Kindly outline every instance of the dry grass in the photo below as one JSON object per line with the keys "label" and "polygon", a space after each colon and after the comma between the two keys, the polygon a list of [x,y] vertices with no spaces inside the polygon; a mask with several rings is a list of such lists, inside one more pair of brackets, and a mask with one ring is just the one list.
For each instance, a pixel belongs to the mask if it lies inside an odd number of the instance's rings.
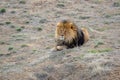
{"label": "dry grass", "polygon": [[[38,80],[80,80],[78,79],[85,80],[115,80],[119,79],[120,73],[119,75],[120,69],[120,53],[119,55],[120,50],[119,43],[120,43],[119,34],[120,30],[119,25],[120,25],[119,20],[120,15],[119,8],[119,0],[114,1],[104,0],[80,0],[82,1],[74,0],[65,1],[63,0],[11,0],[5,1],[7,0],[1,0],[0,5],[1,9],[0,10],[0,63],[0,80]],[[85,44],[83,46],[56,52],[50,52],[51,48],[53,48],[55,44],[54,35],[55,28],[57,22],[65,18],[69,19],[75,22],[80,29],[83,25],[87,28],[90,34],[90,40]]]}

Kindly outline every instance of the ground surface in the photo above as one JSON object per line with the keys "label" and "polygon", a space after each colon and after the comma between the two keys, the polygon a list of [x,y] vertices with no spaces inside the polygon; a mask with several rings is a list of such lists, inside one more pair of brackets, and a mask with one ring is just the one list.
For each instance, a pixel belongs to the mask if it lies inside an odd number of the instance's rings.
{"label": "ground surface", "polygon": [[[120,0],[24,0],[1,0],[0,3],[0,80],[120,80]],[[73,21],[77,24],[79,28],[83,27],[87,28],[90,34],[90,39],[85,45],[71,49],[55,52],[50,51],[54,44],[54,34],[56,23],[63,19],[69,19]]]}

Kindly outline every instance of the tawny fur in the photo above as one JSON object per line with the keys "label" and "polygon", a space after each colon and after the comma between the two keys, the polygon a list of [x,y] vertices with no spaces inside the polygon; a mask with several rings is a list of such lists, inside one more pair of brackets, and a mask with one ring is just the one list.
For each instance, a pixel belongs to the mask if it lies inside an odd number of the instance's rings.
{"label": "tawny fur", "polygon": [[[77,41],[78,42],[81,44],[78,44],[78,46],[82,46],[81,45],[89,40],[89,34],[87,30],[88,29],[83,28],[79,29],[78,28],[74,23],[68,20],[64,20],[62,21],[57,23],[57,26],[55,32],[55,36],[56,44],[54,48],[52,49],[55,50],[61,50],[65,48],[72,48],[76,46],[77,46]],[[83,43],[82,41],[83,39]]]}
{"label": "tawny fur", "polygon": [[84,34],[84,39],[86,43],[89,39],[89,34],[87,30],[88,29],[82,28],[80,29],[82,30]]}

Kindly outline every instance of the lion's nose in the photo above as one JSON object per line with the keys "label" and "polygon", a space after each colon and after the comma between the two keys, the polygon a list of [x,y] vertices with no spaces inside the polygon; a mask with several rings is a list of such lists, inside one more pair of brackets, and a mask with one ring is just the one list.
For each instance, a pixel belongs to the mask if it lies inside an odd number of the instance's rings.
{"label": "lion's nose", "polygon": [[60,35],[63,37],[65,35]]}

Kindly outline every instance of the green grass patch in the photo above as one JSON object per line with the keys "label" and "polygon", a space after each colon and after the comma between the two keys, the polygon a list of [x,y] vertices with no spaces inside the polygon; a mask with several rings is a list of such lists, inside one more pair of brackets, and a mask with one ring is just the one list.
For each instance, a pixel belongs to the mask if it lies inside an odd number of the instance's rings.
{"label": "green grass patch", "polygon": [[29,24],[31,22],[27,21],[26,20],[25,24]]}
{"label": "green grass patch", "polygon": [[38,22],[40,23],[44,23],[48,21],[46,19],[42,19]]}
{"label": "green grass patch", "polygon": [[83,54],[80,55],[76,57],[73,57],[74,60],[78,60],[83,59],[85,55]]}
{"label": "green grass patch", "polygon": [[95,45],[94,48],[98,47],[99,45],[103,45],[105,43],[101,40],[96,40],[94,41]]}
{"label": "green grass patch", "polygon": [[38,51],[34,49],[33,52],[34,52]]}
{"label": "green grass patch", "polygon": [[2,14],[6,12],[6,10],[7,9],[4,8],[0,9],[0,13],[2,13]]}
{"label": "green grass patch", "polygon": [[5,22],[5,24],[9,25],[10,24],[12,23],[10,22]]}
{"label": "green grass patch", "polygon": [[11,36],[16,40],[14,41],[24,41],[26,37],[26,35],[22,34],[15,34]]}
{"label": "green grass patch", "polygon": [[14,49],[11,45],[8,49],[10,51]]}
{"label": "green grass patch", "polygon": [[4,45],[6,43],[4,41],[0,41],[0,45]]}
{"label": "green grass patch", "polygon": [[103,2],[105,0],[93,0],[94,3],[99,4]]}
{"label": "green grass patch", "polygon": [[0,25],[4,25],[4,23],[0,23]]}
{"label": "green grass patch", "polygon": [[102,32],[109,29],[110,28],[103,26],[105,27],[102,27],[95,30]]}
{"label": "green grass patch", "polygon": [[33,49],[31,54],[34,54],[38,52],[36,49]]}
{"label": "green grass patch", "polygon": [[13,25],[9,26],[12,28],[15,28],[15,26]]}
{"label": "green grass patch", "polygon": [[65,7],[64,3],[58,3],[57,6],[58,7],[62,8]]}
{"label": "green grass patch", "polygon": [[21,26],[22,29],[26,28],[24,27],[26,26]]}
{"label": "green grass patch", "polygon": [[18,32],[21,32],[22,30],[22,28],[16,28],[17,33]]}
{"label": "green grass patch", "polygon": [[19,1],[20,4],[26,4],[26,1],[24,0]]}
{"label": "green grass patch", "polygon": [[40,27],[33,27],[33,30],[42,31],[42,28]]}
{"label": "green grass patch", "polygon": [[42,29],[43,28],[39,27],[38,26],[37,31],[41,31]]}
{"label": "green grass patch", "polygon": [[99,50],[95,49],[87,51],[90,53],[96,54],[100,53],[109,52],[113,50],[110,48],[104,48],[106,49],[101,49]]}
{"label": "green grass patch", "polygon": [[25,27],[26,26],[20,26],[22,27],[17,27],[16,30],[17,32],[21,32]]}
{"label": "green grass patch", "polygon": [[54,34],[48,34],[48,37],[54,37]]}
{"label": "green grass patch", "polygon": [[112,22],[106,22],[108,21],[104,22],[104,24],[110,24]]}
{"label": "green grass patch", "polygon": [[47,46],[49,47],[46,47],[46,49],[50,49],[52,47]]}
{"label": "green grass patch", "polygon": [[120,7],[120,2],[114,2],[113,5],[113,7]]}
{"label": "green grass patch", "polygon": [[103,45],[105,43],[101,42],[97,42],[94,47],[98,47],[99,45]]}
{"label": "green grass patch", "polygon": [[23,34],[15,34],[13,35],[12,36],[12,37],[19,38],[25,38],[25,35]]}
{"label": "green grass patch", "polygon": [[108,18],[112,17],[110,16],[112,15],[106,15],[103,17]]}
{"label": "green grass patch", "polygon": [[14,40],[19,41],[24,41],[24,38],[17,38]]}
{"label": "green grass patch", "polygon": [[89,19],[91,17],[87,16],[79,16],[79,19]]}
{"label": "green grass patch", "polygon": [[78,57],[81,59],[83,59],[85,55],[83,54],[82,54]]}
{"label": "green grass patch", "polygon": [[28,45],[27,44],[23,44],[22,43],[21,48],[28,47]]}

